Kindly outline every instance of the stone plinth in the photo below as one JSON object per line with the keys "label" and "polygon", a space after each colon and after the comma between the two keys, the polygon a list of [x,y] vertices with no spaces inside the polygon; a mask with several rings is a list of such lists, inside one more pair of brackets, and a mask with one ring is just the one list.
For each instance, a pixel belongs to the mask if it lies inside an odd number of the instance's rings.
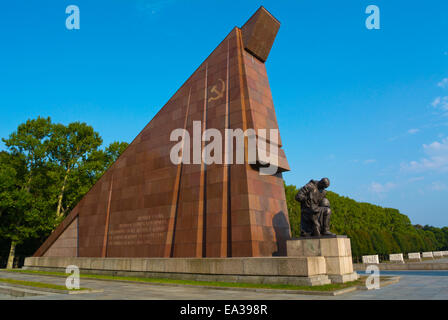
{"label": "stone plinth", "polygon": [[88,258],[66,257],[31,257],[25,259],[24,269],[31,270],[58,271],[65,272],[65,268],[70,265],[78,266],[82,273],[115,275],[122,276],[150,277],[205,281],[215,281],[249,283],[304,285],[321,285],[331,283],[328,275],[325,258],[321,256],[311,256],[309,257],[258,257],[236,258]]}
{"label": "stone plinth", "polygon": [[325,259],[327,274],[333,283],[344,283],[344,282],[356,280],[359,276],[353,270],[351,251],[350,239],[345,236],[334,236],[332,237],[305,237],[287,241],[287,253],[288,257],[322,257]]}
{"label": "stone plinth", "polygon": [[367,256],[362,256],[362,260],[363,264],[379,264],[379,259],[378,255],[365,255]]}
{"label": "stone plinth", "polygon": [[432,259],[434,258],[433,253],[434,252],[422,252],[422,258]]}
{"label": "stone plinth", "polygon": [[389,261],[392,263],[404,263],[403,253],[402,255],[402,253],[398,253],[396,254],[390,254],[389,257]]}
{"label": "stone plinth", "polygon": [[411,261],[421,261],[421,257],[420,252],[415,252],[413,253],[408,253],[408,259]]}
{"label": "stone plinth", "polygon": [[437,251],[433,252],[434,259],[435,258],[443,258],[443,252],[441,251]]}

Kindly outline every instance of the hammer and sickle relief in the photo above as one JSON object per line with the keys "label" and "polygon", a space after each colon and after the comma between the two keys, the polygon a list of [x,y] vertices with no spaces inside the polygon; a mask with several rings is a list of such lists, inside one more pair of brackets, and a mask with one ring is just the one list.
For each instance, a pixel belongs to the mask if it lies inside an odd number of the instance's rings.
{"label": "hammer and sickle relief", "polygon": [[218,86],[217,84],[213,85],[210,91],[212,93],[217,94],[213,97],[210,97],[208,100],[208,102],[217,100],[223,97],[224,96],[225,86],[225,82],[221,79],[217,80],[221,83],[221,90],[218,90]]}

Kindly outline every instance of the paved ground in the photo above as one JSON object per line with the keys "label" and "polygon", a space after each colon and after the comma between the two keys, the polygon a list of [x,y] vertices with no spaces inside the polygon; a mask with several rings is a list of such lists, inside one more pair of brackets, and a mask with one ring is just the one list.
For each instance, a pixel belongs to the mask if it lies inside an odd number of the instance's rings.
{"label": "paved ground", "polygon": [[[198,300],[206,299],[211,300],[219,299],[226,300],[245,300],[260,299],[264,300],[277,299],[281,300],[340,299],[437,299],[448,300],[448,271],[383,271],[381,275],[400,275],[402,279],[399,283],[387,286],[379,290],[359,291],[334,297],[330,296],[301,295],[297,294],[256,292],[232,290],[207,289],[188,286],[161,286],[149,284],[112,281],[91,280],[81,279],[81,286],[93,289],[104,289],[102,293],[90,293],[73,295],[57,294],[20,298],[13,298],[18,299],[46,300],[67,299],[151,299],[173,300],[177,299]],[[0,277],[29,280],[64,285],[66,278],[0,272]],[[0,295],[0,299],[12,299],[12,297]]]}
{"label": "paved ground", "polygon": [[448,263],[448,258],[444,258],[440,259],[426,260],[421,261],[421,263]]}

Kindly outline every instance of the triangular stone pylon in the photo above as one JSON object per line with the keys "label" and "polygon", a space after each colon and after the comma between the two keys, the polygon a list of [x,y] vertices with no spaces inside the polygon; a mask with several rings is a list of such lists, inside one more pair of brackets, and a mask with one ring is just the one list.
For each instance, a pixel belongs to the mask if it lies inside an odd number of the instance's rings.
{"label": "triangular stone pylon", "polygon": [[[170,136],[174,129],[185,129],[192,138],[210,128],[215,128],[224,136],[225,129],[256,129],[278,129],[275,112],[265,66],[266,61],[280,24],[266,9],[261,6],[242,28],[235,27],[140,133],[118,159],[105,173],[36,252],[33,256],[114,257],[248,257],[286,255],[285,240],[290,238],[290,231],[282,172],[290,170],[280,143],[268,137],[266,148],[278,148],[277,174],[269,175],[260,174],[262,156],[258,154],[256,164],[248,164],[247,136],[244,154],[245,162],[241,164],[207,164],[203,161],[175,164],[171,161],[170,152],[180,139],[171,142]],[[194,143],[182,144],[194,158]],[[201,121],[199,132],[194,132],[194,121]],[[234,147],[234,156],[239,151]],[[201,142],[203,148],[207,143]]]}

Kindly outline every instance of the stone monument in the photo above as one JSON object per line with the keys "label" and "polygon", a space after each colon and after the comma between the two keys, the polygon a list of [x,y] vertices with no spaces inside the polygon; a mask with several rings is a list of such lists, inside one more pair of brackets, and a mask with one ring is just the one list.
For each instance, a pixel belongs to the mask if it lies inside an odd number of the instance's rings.
{"label": "stone monument", "polygon": [[327,178],[323,178],[319,181],[312,180],[299,190],[295,198],[301,205],[301,237],[318,236],[322,235],[327,236],[334,236],[334,234],[330,232],[330,221],[331,213],[330,204],[327,198],[325,198],[326,194],[325,189],[329,187],[331,181]]}
{"label": "stone monument", "polygon": [[[262,134],[260,130],[279,132],[265,64],[281,23],[261,6],[241,28],[235,27],[148,124],[35,253],[25,260],[25,269],[63,271],[67,265],[77,265],[85,273],[93,273],[215,281],[321,285],[332,282],[344,282],[358,278],[352,267],[350,240],[343,236],[336,236],[329,232],[330,205],[321,197],[318,206],[319,227],[311,227],[326,238],[315,238],[289,242],[291,237],[282,172],[290,170],[279,136]],[[245,144],[242,149],[243,163],[234,160],[229,163],[205,162],[200,151],[197,163],[197,144],[184,142],[185,137],[203,137],[209,128],[215,129],[223,138],[228,129],[249,133],[242,138]],[[258,143],[254,162],[249,161],[249,144],[252,139],[263,142],[262,147]],[[173,164],[172,149],[180,144],[182,148],[174,158],[183,160]],[[238,149],[232,144],[225,154],[238,157]],[[179,128],[183,132],[179,140],[172,141],[172,133]],[[275,167],[273,174],[261,174],[266,167]],[[200,141],[199,150],[204,149],[205,141]],[[329,185],[324,180],[318,188]],[[183,161],[189,159],[188,155],[193,155],[193,161]],[[229,141],[220,139],[222,145]]]}
{"label": "stone monument", "polygon": [[312,180],[298,191],[295,199],[301,203],[301,238],[287,241],[287,254],[291,257],[298,257],[302,256],[307,257],[319,256],[324,258],[326,263],[327,273],[332,282],[339,283],[356,280],[358,277],[357,273],[353,271],[353,266],[350,240],[345,236],[336,235],[330,232],[330,222],[331,210],[329,200],[325,197],[326,193],[325,189],[329,187],[330,183],[329,178],[322,178],[320,181]]}
{"label": "stone monument", "polygon": [[[241,28],[235,27],[137,136],[119,158],[105,173],[36,252],[35,257],[73,256],[78,257],[237,257],[286,256],[286,240],[290,238],[290,229],[282,176],[282,172],[290,170],[280,140],[259,136],[258,129],[279,130],[265,65],[281,23],[262,7]],[[223,164],[217,163],[207,164],[199,158],[199,163],[190,162],[172,163],[170,153],[179,140],[171,141],[171,133],[177,129],[184,129],[190,137],[202,136],[207,128],[217,129],[224,136],[225,129],[244,130],[253,129],[257,139],[263,139],[267,150],[279,149],[276,174],[270,175],[260,175],[258,163],[254,165],[245,160],[243,164]],[[189,152],[194,157],[194,143],[189,143]],[[194,125],[200,122],[198,131]]]}

